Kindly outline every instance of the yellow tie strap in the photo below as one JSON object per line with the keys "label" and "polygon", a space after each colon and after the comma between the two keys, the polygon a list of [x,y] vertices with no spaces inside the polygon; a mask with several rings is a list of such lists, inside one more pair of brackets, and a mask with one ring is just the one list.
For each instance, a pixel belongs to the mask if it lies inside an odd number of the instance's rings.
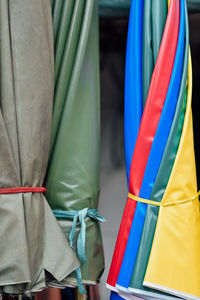
{"label": "yellow tie strap", "polygon": [[163,207],[175,205],[182,204],[188,202],[193,201],[199,197],[200,193],[200,190],[194,197],[190,199],[182,200],[170,203],[164,203],[150,200],[138,197],[130,193],[128,193],[128,198],[129,198],[138,202],[145,203],[145,204],[149,204],[161,207]]}

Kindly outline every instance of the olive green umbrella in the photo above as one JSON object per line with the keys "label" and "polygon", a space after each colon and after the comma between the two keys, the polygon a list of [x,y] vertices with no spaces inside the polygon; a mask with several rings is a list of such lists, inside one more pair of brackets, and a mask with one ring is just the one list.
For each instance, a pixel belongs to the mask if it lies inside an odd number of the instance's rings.
{"label": "olive green umbrella", "polygon": [[50,2],[46,0],[25,1],[21,0],[0,0],[0,98],[1,104],[0,109],[0,165],[1,169],[0,176],[0,235],[1,239],[0,248],[1,261],[0,268],[0,293],[21,294],[28,294],[41,290],[54,281],[58,284],[70,273],[78,267],[79,263],[64,236],[42,192],[45,188],[41,188],[46,170],[48,158],[50,141],[53,93],[53,65],[52,26]]}
{"label": "olive green umbrella", "polygon": [[[99,150],[100,128],[99,81],[99,47],[98,24],[98,6],[96,0],[86,0],[66,1],[54,0],[52,6],[54,26],[55,70],[55,91],[53,113],[53,125],[50,160],[46,177],[47,199],[57,218],[66,236],[81,262],[82,281],[86,284],[94,284],[99,280],[104,268],[104,260],[101,233],[98,221],[104,221],[97,213],[99,194]],[[74,273],[64,282],[72,286],[77,285],[76,277]]]}

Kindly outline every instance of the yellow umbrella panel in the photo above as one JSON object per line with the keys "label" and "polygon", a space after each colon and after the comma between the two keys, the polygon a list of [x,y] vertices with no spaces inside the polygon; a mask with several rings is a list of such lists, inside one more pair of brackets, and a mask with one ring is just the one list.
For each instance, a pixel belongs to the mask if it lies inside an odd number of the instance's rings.
{"label": "yellow umbrella panel", "polygon": [[182,134],[176,158],[165,193],[162,200],[156,229],[150,257],[144,281],[144,286],[158,290],[186,299],[200,299],[200,214],[199,201],[197,191],[196,169],[195,162],[193,136],[193,129],[191,103],[192,93],[192,76],[191,55],[189,55],[188,77],[188,101]]}

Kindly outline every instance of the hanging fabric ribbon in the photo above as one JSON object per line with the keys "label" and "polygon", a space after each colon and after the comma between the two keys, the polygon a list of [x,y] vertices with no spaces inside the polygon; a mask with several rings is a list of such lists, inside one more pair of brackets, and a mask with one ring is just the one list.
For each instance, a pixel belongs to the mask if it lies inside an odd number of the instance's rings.
{"label": "hanging fabric ribbon", "polygon": [[153,201],[149,199],[146,199],[135,196],[129,193],[128,196],[130,198],[136,201],[141,203],[148,204],[160,207],[165,207],[170,206],[183,204],[189,202],[196,200],[199,196],[200,195],[200,191],[190,199],[187,199],[176,201],[164,203],[162,202]]}
{"label": "hanging fabric ribbon", "polygon": [[[73,219],[72,227],[69,236],[69,242],[71,247],[75,252],[75,250],[73,245],[75,236],[76,228],[79,221],[80,225],[80,230],[78,234],[77,243],[77,249],[78,257],[79,259],[82,263],[87,261],[86,258],[85,252],[86,232],[86,226],[85,219],[88,217],[94,220],[101,222],[106,222],[105,218],[102,217],[98,215],[98,213],[97,209],[91,209],[85,208],[81,210],[72,210],[68,211],[58,210],[53,210],[53,212],[56,218],[61,219]],[[82,276],[80,267],[75,270],[75,272],[78,286],[80,294],[85,294],[86,292],[82,282]]]}
{"label": "hanging fabric ribbon", "polygon": [[74,249],[73,245],[75,236],[76,228],[76,227],[79,221],[80,223],[80,229],[77,240],[77,246],[78,258],[79,258],[81,262],[86,262],[85,248],[86,234],[86,226],[85,219],[88,217],[96,221],[98,221],[102,223],[106,222],[106,219],[103,217],[98,215],[98,213],[97,209],[91,209],[85,208],[81,210],[72,210],[68,211],[58,210],[53,210],[53,212],[56,218],[61,219],[73,219],[72,227],[70,232],[69,237],[70,246]]}

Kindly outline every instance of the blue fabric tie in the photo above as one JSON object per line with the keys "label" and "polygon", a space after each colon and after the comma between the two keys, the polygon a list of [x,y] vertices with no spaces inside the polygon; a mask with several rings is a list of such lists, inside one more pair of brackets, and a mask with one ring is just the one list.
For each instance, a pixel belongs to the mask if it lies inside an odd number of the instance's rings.
{"label": "blue fabric tie", "polygon": [[[81,262],[86,262],[85,249],[86,231],[86,227],[85,218],[88,217],[94,220],[101,222],[102,223],[107,221],[104,217],[98,215],[98,213],[97,209],[91,209],[85,208],[81,210],[72,210],[68,211],[58,210],[53,210],[53,212],[56,218],[63,219],[73,219],[72,227],[69,236],[69,241],[70,245],[74,251],[74,245],[73,247],[77,223],[79,222],[80,224],[80,230],[78,234],[77,243],[77,247],[78,257]],[[76,274],[79,290],[81,294],[86,293],[82,283],[81,272],[80,268],[78,268],[75,272]]]}

